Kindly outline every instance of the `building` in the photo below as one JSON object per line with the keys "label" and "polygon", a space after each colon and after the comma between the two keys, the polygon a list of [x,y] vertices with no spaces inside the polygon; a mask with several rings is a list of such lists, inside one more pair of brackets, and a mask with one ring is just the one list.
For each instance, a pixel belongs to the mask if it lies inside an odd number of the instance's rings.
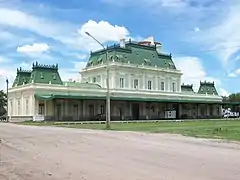
{"label": "building", "polygon": [[[193,85],[181,85],[181,78],[182,74],[175,66],[171,54],[163,54],[161,51],[161,43],[155,42],[152,37],[142,42],[125,41],[121,40],[120,44],[115,44],[107,48],[110,73],[111,111],[111,120],[126,120],[179,118],[217,118],[221,116],[221,107],[222,99],[217,92],[214,83],[205,81],[201,82],[198,92],[193,92]],[[16,121],[31,120],[37,115],[42,115],[47,120],[63,121],[82,120],[92,120],[99,116],[104,117],[105,112],[106,86],[106,80],[107,76],[106,69],[106,50],[103,49],[95,52],[91,52],[90,57],[86,66],[80,73],[82,78],[81,82],[69,81],[63,82],[58,71],[58,65],[43,65],[38,63],[34,63],[31,70],[24,70],[19,67],[13,86],[9,90],[9,112],[10,121]]]}

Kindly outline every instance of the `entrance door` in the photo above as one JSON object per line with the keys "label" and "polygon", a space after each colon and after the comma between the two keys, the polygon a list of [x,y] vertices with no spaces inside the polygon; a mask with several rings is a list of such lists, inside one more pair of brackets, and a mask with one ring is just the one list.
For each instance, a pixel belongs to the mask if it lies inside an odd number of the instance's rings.
{"label": "entrance door", "polygon": [[94,106],[93,105],[89,105],[89,117],[92,118],[94,117]]}
{"label": "entrance door", "polygon": [[132,106],[132,114],[133,120],[139,120],[139,104],[137,103],[133,103]]}
{"label": "entrance door", "polygon": [[73,118],[74,120],[78,120],[79,119],[78,114],[78,105],[74,105],[73,110]]}
{"label": "entrance door", "polygon": [[120,120],[123,120],[123,112],[122,108],[119,108],[119,116]]}
{"label": "entrance door", "polygon": [[57,105],[56,108],[56,119],[57,121],[61,120],[61,105]]}
{"label": "entrance door", "polygon": [[180,119],[179,105],[180,104],[174,104],[173,107],[176,112],[176,119]]}

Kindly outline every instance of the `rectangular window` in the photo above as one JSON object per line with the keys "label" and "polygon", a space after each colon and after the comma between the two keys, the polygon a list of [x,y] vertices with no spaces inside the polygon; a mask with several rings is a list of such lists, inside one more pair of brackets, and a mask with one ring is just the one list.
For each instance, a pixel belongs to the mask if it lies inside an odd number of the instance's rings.
{"label": "rectangular window", "polygon": [[20,112],[21,108],[21,104],[19,99],[18,101],[18,115],[22,114]]}
{"label": "rectangular window", "polygon": [[29,108],[28,104],[28,100],[26,100],[26,115],[28,115]]}
{"label": "rectangular window", "polygon": [[164,82],[161,82],[161,91],[164,91],[165,90],[165,86]]}
{"label": "rectangular window", "polygon": [[10,105],[10,113],[8,114],[13,115],[13,102],[11,100]]}
{"label": "rectangular window", "polygon": [[120,88],[124,88],[124,78],[120,78]]}
{"label": "rectangular window", "polygon": [[139,79],[134,79],[134,89],[138,89],[138,84],[139,86],[138,80]]}
{"label": "rectangular window", "polygon": [[151,90],[152,88],[152,81],[148,81],[148,90]]}
{"label": "rectangular window", "polygon": [[41,115],[44,115],[44,104],[39,104],[39,113],[37,114]]}
{"label": "rectangular window", "polygon": [[93,77],[92,80],[93,83],[96,83],[96,77]]}
{"label": "rectangular window", "polygon": [[101,78],[101,76],[97,76],[97,82],[100,82]]}
{"label": "rectangular window", "polygon": [[172,83],[172,89],[174,93],[176,90],[176,84],[174,83]]}

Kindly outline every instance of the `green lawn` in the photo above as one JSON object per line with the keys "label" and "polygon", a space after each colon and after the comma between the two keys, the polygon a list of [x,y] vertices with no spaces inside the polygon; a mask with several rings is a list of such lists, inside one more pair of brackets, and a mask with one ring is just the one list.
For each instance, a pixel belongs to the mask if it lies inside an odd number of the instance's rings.
{"label": "green lawn", "polygon": [[[111,130],[124,131],[137,131],[141,132],[160,133],[168,133],[181,134],[186,136],[199,137],[207,138],[220,139],[235,140],[240,141],[240,120],[222,121],[224,120],[214,121],[207,120],[203,121],[196,121],[174,122],[169,122],[147,123],[112,123]],[[27,125],[50,126],[64,127],[73,128],[94,129],[98,129],[105,130],[105,124],[65,124],[57,125],[53,123],[44,123],[24,122],[23,124]]]}

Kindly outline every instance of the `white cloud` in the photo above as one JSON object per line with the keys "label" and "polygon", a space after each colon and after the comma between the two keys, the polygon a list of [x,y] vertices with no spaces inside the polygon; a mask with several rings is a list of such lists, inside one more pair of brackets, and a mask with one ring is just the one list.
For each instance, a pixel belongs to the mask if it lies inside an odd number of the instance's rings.
{"label": "white cloud", "polygon": [[195,27],[194,30],[195,32],[199,32],[201,30],[197,27]]}
{"label": "white cloud", "polygon": [[48,51],[50,47],[47,44],[43,43],[35,43],[31,45],[25,45],[17,47],[17,52],[22,53],[28,54],[41,53]]}
{"label": "white cloud", "polygon": [[12,60],[8,58],[3,56],[0,56],[0,64],[6,63],[10,63],[11,61]]}
{"label": "white cloud", "polygon": [[240,48],[239,42],[240,32],[238,27],[240,26],[240,13],[239,9],[240,7],[240,3],[238,2],[235,4],[231,4],[231,6],[227,7],[225,11],[221,11],[217,14],[211,18],[209,20],[208,24],[212,24],[212,26],[208,26],[201,30],[201,32],[197,33],[195,37],[194,38],[195,41],[201,44],[207,49],[211,49],[212,53],[216,54],[225,68],[230,68],[235,65],[233,61],[230,61],[232,57]]}
{"label": "white cloud", "polygon": [[81,44],[78,44],[86,50],[93,50],[101,48],[101,46],[95,41],[91,38],[92,37],[87,36],[85,32],[87,32],[89,33],[102,43],[105,43],[111,41],[118,41],[122,38],[128,38],[129,36],[129,32],[124,26],[112,25],[109,22],[105,21],[101,21],[97,22],[92,20],[89,20],[89,21],[83,24],[80,29],[78,29],[79,38],[78,41]]}
{"label": "white cloud", "polygon": [[82,61],[78,62],[74,62],[76,61],[72,62],[74,66],[74,68],[61,68],[59,71],[61,77],[63,81],[67,81],[71,79],[72,80],[79,81],[81,80],[81,76],[79,72],[86,66],[87,62]]}
{"label": "white cloud", "polygon": [[228,74],[228,77],[236,77],[240,75],[240,68],[238,69],[235,70],[235,71]]}
{"label": "white cloud", "polygon": [[116,25],[111,25],[109,22],[105,21],[101,21],[97,22],[92,20],[89,20],[89,21],[82,25],[82,26],[78,31],[78,32],[81,36],[86,35],[85,32],[88,32],[93,35],[100,41],[105,42],[110,40],[114,41],[118,41],[120,39],[124,37],[126,38],[129,34],[129,32],[125,27]]}
{"label": "white cloud", "polygon": [[234,73],[230,73],[229,72],[228,77],[235,77],[238,76]]}
{"label": "white cloud", "polygon": [[[87,31],[103,43],[110,41],[119,41],[120,38],[129,36],[129,31],[123,26],[113,25],[106,21],[101,21],[97,22],[93,20],[90,20],[79,27],[79,24],[75,24],[67,22],[57,21],[36,16],[32,14],[27,13],[23,11],[9,8],[0,8],[0,17],[5,17],[0,19],[0,26],[9,27],[23,30],[27,32],[29,31],[41,36],[55,40],[69,46],[73,49],[80,49],[85,51],[94,50],[99,48],[98,44],[91,39],[91,38],[86,36],[85,31]],[[0,39],[3,38],[14,39],[15,35],[8,32],[4,32],[6,36],[2,37],[0,33]]]}
{"label": "white cloud", "polygon": [[0,18],[0,25],[8,26],[30,31],[35,33],[41,36],[54,39],[64,43],[72,42],[72,39],[67,39],[69,38],[65,35],[68,34],[68,36],[70,32],[74,33],[72,32],[78,27],[70,23],[52,21],[29,14],[22,11],[8,8],[0,8],[0,17],[4,17],[5,18]]}
{"label": "white cloud", "polygon": [[12,84],[16,75],[16,69],[14,65],[12,66],[0,66],[0,90],[6,90],[6,78],[10,79],[9,80],[9,86],[10,88]]}
{"label": "white cloud", "polygon": [[[93,20],[89,20],[89,21],[81,25],[82,26],[78,29],[79,25],[65,22],[59,22],[32,15],[19,10],[17,10],[6,8],[0,8],[0,17],[6,17],[4,18],[0,18],[0,25],[21,29],[26,31],[30,31],[44,37],[50,38],[58,41],[66,45],[71,45],[72,48],[78,49],[89,50],[95,49],[99,47],[93,40],[86,36],[85,31],[87,31],[97,38],[97,39],[103,43],[110,41],[119,41],[120,38],[129,36],[129,32],[124,26],[112,25],[106,21],[101,21],[97,22]],[[13,39],[14,35],[9,33],[10,32],[5,32],[6,36]]]}
{"label": "white cloud", "polygon": [[73,62],[74,66],[74,68],[78,70],[79,73],[84,67],[85,69],[87,62],[85,61],[80,61],[78,62]]}
{"label": "white cloud", "polygon": [[219,94],[222,96],[229,96],[231,94],[225,90],[226,89],[220,88],[219,89]]}
{"label": "white cloud", "polygon": [[213,80],[216,84],[216,88],[220,88],[221,84],[221,82],[220,80],[213,77],[208,76],[206,72],[205,71],[200,59],[196,57],[176,57],[178,58],[174,58],[174,61],[177,67],[177,68],[181,70],[183,74],[182,79],[182,83],[189,84],[193,84],[195,92],[196,90],[197,92],[200,84],[200,81],[209,81],[213,82]]}
{"label": "white cloud", "polygon": [[238,75],[240,75],[240,69],[236,69],[238,70],[235,70],[235,74]]}
{"label": "white cloud", "polygon": [[120,6],[141,6],[146,8],[147,7],[157,7],[162,6],[160,7],[175,8],[180,8],[188,6],[188,2],[184,0],[149,0],[138,0],[138,2],[136,5],[135,1],[129,0],[123,0],[119,1],[113,0],[103,0],[101,1],[106,3],[113,4]]}
{"label": "white cloud", "polygon": [[[179,7],[177,8],[181,7],[185,7],[189,5],[188,4],[186,1],[182,0],[155,0],[155,3],[158,2],[164,7]],[[153,2],[154,4],[154,1]]]}

